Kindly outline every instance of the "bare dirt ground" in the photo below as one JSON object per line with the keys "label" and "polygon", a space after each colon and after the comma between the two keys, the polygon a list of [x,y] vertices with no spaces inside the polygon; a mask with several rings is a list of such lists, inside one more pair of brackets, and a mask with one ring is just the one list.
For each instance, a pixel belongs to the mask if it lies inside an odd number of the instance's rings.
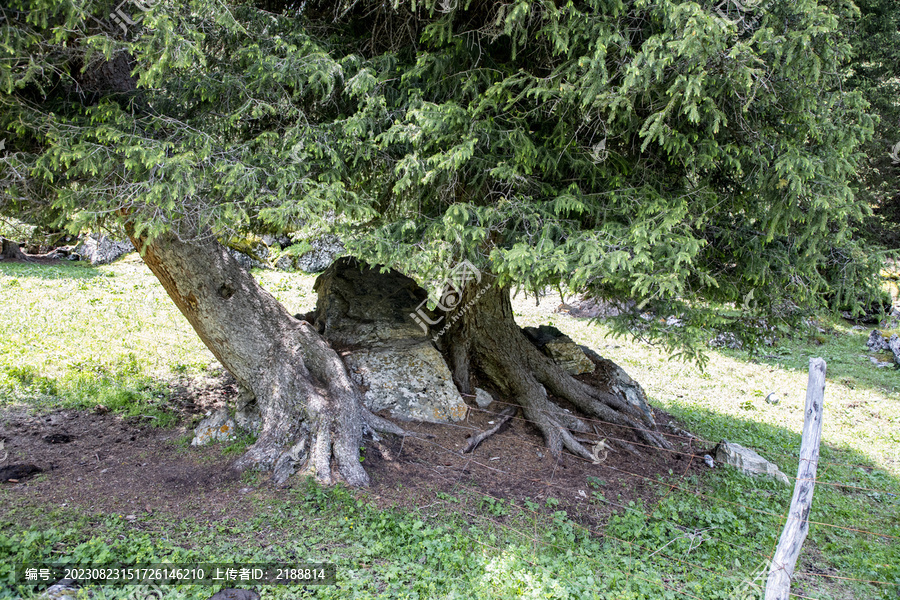
{"label": "bare dirt ground", "polygon": [[[537,429],[522,418],[521,411],[497,433],[469,454],[462,454],[469,435],[491,428],[504,404],[496,402],[483,411],[472,405],[465,421],[453,424],[401,423],[417,436],[366,441],[364,463],[373,483],[367,494],[380,506],[410,508],[428,506],[440,492],[451,496],[475,494],[522,504],[526,500],[568,512],[571,517],[595,526],[632,499],[651,503],[667,490],[657,478],[676,480],[691,472],[702,473],[706,466],[695,457],[709,450],[692,447],[686,438],[672,437],[676,452],[639,447],[637,438],[627,429],[599,424],[606,439],[629,440],[639,451],[638,455],[619,448],[598,464],[567,454],[557,461],[547,451]],[[22,408],[0,410],[0,435],[8,455],[0,466],[33,465],[42,472],[0,482],[12,504],[37,508],[73,507],[91,514],[118,514],[126,517],[161,511],[178,518],[238,515],[245,494],[281,496],[286,491],[273,486],[266,475],[249,481],[229,467],[238,454],[225,452],[226,443],[194,448],[188,444],[193,431],[187,426],[171,429],[154,428],[147,418],[71,410],[35,415]],[[235,398],[236,388],[225,376],[211,388],[181,387],[174,396],[185,412],[184,423]],[[587,503],[597,489],[608,501]],[[657,410],[660,423],[668,423],[668,417]],[[296,476],[288,485],[300,484]],[[585,438],[598,441],[597,434]]]}

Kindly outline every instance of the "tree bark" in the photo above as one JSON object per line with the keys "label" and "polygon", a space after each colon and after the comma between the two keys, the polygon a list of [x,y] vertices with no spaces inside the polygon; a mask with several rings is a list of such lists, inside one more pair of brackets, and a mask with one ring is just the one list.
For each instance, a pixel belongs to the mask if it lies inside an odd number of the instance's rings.
{"label": "tree bark", "polygon": [[22,260],[28,260],[26,255],[21,250],[17,242],[4,238],[0,238],[0,255],[3,259]]}
{"label": "tree bark", "polygon": [[365,429],[402,434],[400,429],[372,414],[362,405],[360,395],[340,358],[310,323],[295,318],[253,279],[222,246],[214,241],[187,243],[170,233],[148,240],[129,231],[129,236],[146,263],[205,344],[242,387],[252,393],[261,423],[257,440],[234,465],[241,469],[252,467],[272,471],[276,482],[283,482],[299,468],[325,484],[334,480],[333,466],[349,485],[368,485],[368,477],[360,463],[359,450]]}
{"label": "tree bark", "polygon": [[464,393],[471,389],[471,378],[476,370],[490,381],[501,393],[515,399],[523,408],[526,418],[535,424],[541,432],[551,453],[558,458],[564,449],[583,458],[593,460],[592,454],[575,437],[575,433],[591,431],[583,421],[550,400],[548,393],[570,402],[588,416],[631,428],[651,446],[667,448],[671,446],[656,431],[652,418],[616,395],[581,382],[570,375],[534,346],[525,336],[514,320],[509,288],[496,286],[489,275],[478,286],[467,286],[452,318],[457,318],[438,339],[451,367],[456,383]]}

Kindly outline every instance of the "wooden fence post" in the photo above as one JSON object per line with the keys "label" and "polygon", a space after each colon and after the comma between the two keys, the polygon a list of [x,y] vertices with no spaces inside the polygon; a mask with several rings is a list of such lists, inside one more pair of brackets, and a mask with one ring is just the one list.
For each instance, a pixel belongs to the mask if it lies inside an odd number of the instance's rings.
{"label": "wooden fence post", "polygon": [[826,364],[822,358],[812,358],[810,362],[808,383],[805,408],[805,417],[800,452],[799,466],[789,513],[780,540],[770,566],[766,587],[765,600],[787,600],[789,596],[791,579],[801,547],[808,533],[808,518],[811,506],[815,482],[821,436]]}

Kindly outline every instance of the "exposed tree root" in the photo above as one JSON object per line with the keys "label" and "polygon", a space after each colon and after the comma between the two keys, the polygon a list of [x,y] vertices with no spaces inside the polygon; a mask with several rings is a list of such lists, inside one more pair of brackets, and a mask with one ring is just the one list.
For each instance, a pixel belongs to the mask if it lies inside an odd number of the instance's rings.
{"label": "exposed tree root", "polygon": [[516,406],[507,406],[498,416],[498,421],[495,426],[479,434],[470,437],[466,447],[463,449],[463,453],[469,453],[473,451],[485,440],[496,433],[514,416],[518,409]]}
{"label": "exposed tree root", "polygon": [[[444,349],[454,372],[454,379],[462,390],[470,389],[471,374],[476,369],[503,393],[514,399],[522,407],[526,418],[540,430],[551,453],[559,458],[564,450],[588,460],[595,460],[594,455],[574,434],[592,432],[583,420],[565,410],[549,399],[548,392],[569,402],[586,416],[631,429],[647,444],[655,447],[670,448],[668,442],[656,431],[652,416],[610,391],[598,389],[575,379],[534,346],[514,322],[508,289],[493,288],[479,296],[477,300],[449,331]],[[460,304],[466,304],[466,294],[472,295],[473,291],[467,290]],[[625,448],[634,450],[630,444],[624,443]]]}

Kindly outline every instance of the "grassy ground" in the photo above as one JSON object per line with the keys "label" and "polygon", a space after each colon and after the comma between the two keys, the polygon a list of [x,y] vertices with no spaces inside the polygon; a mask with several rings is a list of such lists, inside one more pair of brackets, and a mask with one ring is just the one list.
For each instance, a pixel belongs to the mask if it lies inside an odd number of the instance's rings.
{"label": "grassy ground", "polygon": [[[236,500],[233,511],[214,514],[200,506],[190,519],[158,511],[130,522],[115,514],[97,514],[76,508],[17,506],[7,488],[0,488],[0,565],[43,557],[122,562],[227,562],[307,558],[332,561],[338,565],[338,585],[313,588],[281,587],[264,590],[264,598],[420,598],[754,598],[753,577],[778,538],[791,491],[720,468],[702,477],[686,476],[655,485],[655,502],[624,507],[599,531],[587,532],[578,516],[554,510],[552,499],[516,505],[462,488],[439,492],[404,510],[379,510],[367,494],[305,485],[284,493],[270,493],[250,476],[245,483],[256,491]],[[610,339],[604,326],[550,312],[559,300],[549,296],[536,308],[533,299],[516,299],[517,317],[522,325],[552,324],[618,363],[644,385],[653,403],[678,417],[693,432],[712,443],[724,438],[755,448],[790,475],[796,472],[808,358],[821,355],[829,363],[823,450],[810,527],[794,591],[813,598],[897,598],[900,588],[900,446],[898,373],[873,367],[866,357],[864,332],[839,321],[821,320],[825,333],[800,333],[755,359],[740,351],[715,351],[705,370],[669,359],[656,349],[629,339]],[[40,413],[65,407],[89,409],[99,404],[125,415],[148,415],[160,426],[175,426],[181,418],[169,405],[172,381],[208,376],[216,364],[143,265],[133,258],[99,269],[76,264],[38,265],[0,263],[0,410],[25,406]],[[314,307],[313,277],[266,272],[256,275],[294,313]],[[151,589],[94,588],[94,598],[147,598]],[[165,597],[207,598],[213,589],[185,587],[165,589]],[[5,585],[0,567],[0,598],[26,596],[38,589]],[[587,503],[603,501],[603,481],[591,481]],[[781,396],[777,406],[764,401],[771,391]]]}

